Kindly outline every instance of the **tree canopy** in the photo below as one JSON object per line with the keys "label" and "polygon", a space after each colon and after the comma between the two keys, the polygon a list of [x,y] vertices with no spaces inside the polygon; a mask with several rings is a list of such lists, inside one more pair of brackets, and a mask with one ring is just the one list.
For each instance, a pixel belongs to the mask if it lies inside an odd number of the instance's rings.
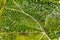
{"label": "tree canopy", "polygon": [[58,40],[58,39],[60,36],[60,0],[0,0],[0,40]]}

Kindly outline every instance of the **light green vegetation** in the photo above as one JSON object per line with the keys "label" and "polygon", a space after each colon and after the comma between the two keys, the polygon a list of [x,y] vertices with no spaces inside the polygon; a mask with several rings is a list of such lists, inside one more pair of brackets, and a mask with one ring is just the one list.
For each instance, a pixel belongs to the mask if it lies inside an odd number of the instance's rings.
{"label": "light green vegetation", "polygon": [[58,39],[60,36],[60,1],[58,0],[41,0],[43,1],[37,0],[3,0],[5,1],[0,0],[0,15],[1,13],[0,20],[0,40],[58,40]]}
{"label": "light green vegetation", "polygon": [[6,1],[7,0],[0,0],[0,17],[2,15],[3,11]]}

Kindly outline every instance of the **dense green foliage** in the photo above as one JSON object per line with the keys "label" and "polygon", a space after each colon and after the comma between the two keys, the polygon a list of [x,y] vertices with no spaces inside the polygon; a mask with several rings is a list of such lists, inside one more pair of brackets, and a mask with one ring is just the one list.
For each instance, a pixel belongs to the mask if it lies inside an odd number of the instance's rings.
{"label": "dense green foliage", "polygon": [[[39,0],[6,0],[6,3],[3,2],[5,1],[1,2],[0,0],[0,13],[2,11],[1,8],[3,8],[3,12],[1,13],[3,13],[0,18],[0,40],[39,40],[39,39],[42,35],[41,31],[42,33],[42,31],[40,27],[33,19],[33,18],[36,19],[41,26],[44,30],[51,40],[58,40],[58,39],[60,36],[60,1],[58,0],[41,0],[43,1]],[[48,38],[44,35],[41,40],[48,40]],[[2,7],[2,2],[4,5],[4,7]],[[16,5],[17,2],[18,5]],[[30,16],[28,16],[29,13]],[[24,14],[25,13],[27,14]]]}

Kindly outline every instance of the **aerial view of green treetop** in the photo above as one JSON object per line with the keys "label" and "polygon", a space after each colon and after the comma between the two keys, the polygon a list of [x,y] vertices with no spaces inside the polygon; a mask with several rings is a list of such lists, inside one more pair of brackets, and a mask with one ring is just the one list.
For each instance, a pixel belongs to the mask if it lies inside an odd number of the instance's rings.
{"label": "aerial view of green treetop", "polygon": [[0,0],[0,40],[60,40],[60,0]]}

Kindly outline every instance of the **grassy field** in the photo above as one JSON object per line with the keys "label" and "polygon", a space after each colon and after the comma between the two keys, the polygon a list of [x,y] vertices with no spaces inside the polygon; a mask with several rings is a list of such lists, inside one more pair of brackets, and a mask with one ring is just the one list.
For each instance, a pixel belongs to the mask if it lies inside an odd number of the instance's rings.
{"label": "grassy field", "polygon": [[60,1],[58,0],[41,0],[43,1],[39,0],[0,0],[0,40],[58,40],[58,39],[60,36]]}

